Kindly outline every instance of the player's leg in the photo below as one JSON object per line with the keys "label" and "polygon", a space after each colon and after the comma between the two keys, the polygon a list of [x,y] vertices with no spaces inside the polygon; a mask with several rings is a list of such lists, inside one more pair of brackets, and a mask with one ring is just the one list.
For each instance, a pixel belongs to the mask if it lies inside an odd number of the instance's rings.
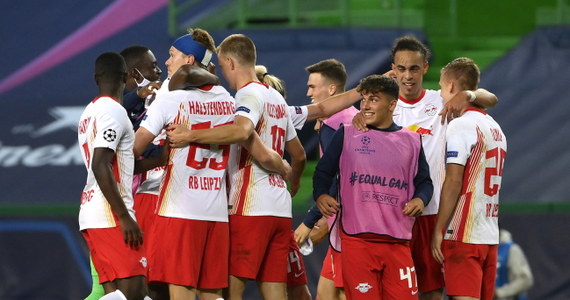
{"label": "player's leg", "polygon": [[311,294],[307,285],[305,284],[301,285],[292,287],[287,287],[287,298],[290,300],[308,300],[312,299]]}
{"label": "player's leg", "polygon": [[417,276],[420,295],[420,300],[441,300],[443,296],[444,279],[442,270],[443,266],[436,261],[432,255],[429,247],[433,233],[433,228],[435,225],[436,215],[429,215],[416,218],[412,233],[411,249]]}
{"label": "player's leg", "polygon": [[291,231],[289,246],[288,260],[287,277],[287,296],[289,300],[308,300],[312,299],[310,292],[307,285],[307,280],[306,271],[303,259],[303,256],[300,252],[299,247],[294,237],[294,231]]}
{"label": "player's leg", "polygon": [[227,222],[208,222],[208,228],[206,240],[204,247],[202,262],[200,268],[200,275],[198,283],[198,292],[200,300],[214,300],[222,298],[222,289],[228,287],[229,251],[229,226]]}
{"label": "player's leg", "polygon": [[485,261],[483,265],[483,279],[481,291],[481,300],[489,300],[494,299],[494,292],[496,276],[497,269],[498,249],[498,245],[487,245],[488,249],[487,255]]}
{"label": "player's leg", "polygon": [[195,299],[196,293],[196,289],[192,287],[184,286],[179,285],[169,284],[169,289],[170,299],[173,300]]}
{"label": "player's leg", "polygon": [[243,277],[238,277],[231,275],[229,277],[229,295],[228,299],[233,300],[241,300],[243,299],[243,295],[248,279]]}
{"label": "player's leg", "polygon": [[382,286],[380,276],[383,267],[380,262],[376,259],[375,249],[371,249],[372,244],[361,239],[355,238],[342,238],[342,252],[343,278],[344,290],[348,299],[360,300],[375,299],[382,299]]}
{"label": "player's leg", "polygon": [[134,276],[132,277],[117,279],[116,282],[118,290],[120,290],[127,299],[140,300],[144,299],[145,295],[147,294],[146,283],[146,278],[143,276]]}
{"label": "player's leg", "polygon": [[287,299],[287,272],[289,247],[292,236],[291,235],[292,220],[290,218],[274,217],[268,217],[264,219],[266,227],[274,228],[265,252],[262,263],[259,269],[259,273],[256,279],[258,283],[258,288],[260,293],[264,299]]}

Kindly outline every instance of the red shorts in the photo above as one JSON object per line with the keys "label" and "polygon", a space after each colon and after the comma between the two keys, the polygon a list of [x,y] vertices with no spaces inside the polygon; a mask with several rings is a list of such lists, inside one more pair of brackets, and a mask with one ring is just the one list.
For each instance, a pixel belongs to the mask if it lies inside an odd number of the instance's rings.
{"label": "red shorts", "polygon": [[90,250],[91,257],[96,270],[99,275],[99,283],[111,282],[117,279],[126,278],[140,275],[147,276],[147,259],[143,246],[136,249],[131,248],[125,243],[121,229],[118,227],[106,228],[86,229],[81,232],[85,239]]}
{"label": "red shorts", "polygon": [[496,275],[497,253],[498,245],[492,245],[470,244],[454,241],[444,240],[442,244],[442,250],[444,257],[444,268],[446,283],[446,294],[453,296],[466,296],[478,298],[482,300],[493,299]]}
{"label": "red shorts", "polygon": [[200,289],[220,289],[228,286],[229,226],[226,222],[195,220],[157,216],[154,221],[152,232],[149,241],[148,250],[150,262],[149,281],[155,281],[178,285],[193,287]]}
{"label": "red shorts", "polygon": [[440,289],[443,289],[445,285],[443,271],[443,266],[436,261],[433,257],[430,249],[431,241],[436,220],[436,215],[429,215],[425,216],[421,216],[416,219],[412,232],[411,251],[415,266],[417,275],[419,291],[422,293]]}
{"label": "red shorts", "polygon": [[418,291],[415,271],[409,247],[409,243],[405,242],[400,243],[378,242],[369,241],[359,238],[343,236],[341,240],[344,289],[347,299],[382,299],[387,300],[418,299]]}
{"label": "red shorts", "polygon": [[329,246],[329,247],[324,260],[323,259],[323,264],[320,275],[321,276],[330,280],[334,281],[335,287],[343,288],[342,264],[341,253],[336,251]]}
{"label": "red shorts", "polygon": [[291,231],[291,236],[289,246],[287,273],[287,287],[293,287],[307,284],[306,270],[303,259],[303,255],[300,253],[298,245],[294,238],[294,231]]}
{"label": "red shorts", "polygon": [[230,275],[243,278],[254,279],[261,282],[287,282],[287,258],[289,250],[289,243],[291,236],[292,219],[283,217],[263,216],[246,216],[230,215],[230,232],[231,236],[230,255],[230,265],[229,269]]}
{"label": "red shorts", "polygon": [[152,226],[153,219],[155,215],[155,210],[158,200],[158,196],[156,195],[145,193],[137,193],[134,197],[134,207],[136,220],[144,234],[147,238],[151,230]]}

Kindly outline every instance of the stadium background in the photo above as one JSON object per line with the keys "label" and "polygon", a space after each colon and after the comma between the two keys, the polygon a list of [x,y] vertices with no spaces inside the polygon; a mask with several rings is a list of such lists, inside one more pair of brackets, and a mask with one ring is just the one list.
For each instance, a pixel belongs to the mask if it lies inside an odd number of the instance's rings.
{"label": "stadium background", "polygon": [[[433,50],[431,67],[426,77],[426,87],[436,88],[440,67],[457,56],[470,56],[483,70],[481,86],[495,93],[501,102],[489,112],[501,123],[510,143],[501,194],[501,225],[510,230],[526,252],[535,276],[535,283],[529,299],[570,299],[570,233],[570,199],[568,195],[570,160],[570,112],[568,86],[570,79],[570,0],[518,1],[337,0],[317,1],[242,0],[178,1],[158,0],[42,1],[22,0],[2,2],[4,15],[0,20],[2,43],[0,50],[0,102],[1,108],[0,129],[0,299],[82,299],[90,289],[87,249],[78,231],[76,222],[80,193],[86,176],[76,143],[76,122],[83,108],[97,93],[92,76],[94,59],[103,51],[119,51],[128,45],[143,44],[152,49],[162,67],[174,37],[190,26],[206,28],[218,42],[231,33],[242,32],[252,37],[258,48],[258,61],[287,82],[289,104],[300,105],[307,103],[305,66],[323,59],[336,57],[349,69],[349,89],[367,74],[385,72],[390,62],[389,49],[395,37],[411,32],[424,40]],[[306,167],[303,191],[294,199],[295,227],[311,203],[311,176],[317,154],[312,125],[308,124],[300,134],[311,161]],[[314,254],[305,258],[313,296],[325,245],[318,245]],[[249,286],[248,298],[257,298],[254,286]]]}

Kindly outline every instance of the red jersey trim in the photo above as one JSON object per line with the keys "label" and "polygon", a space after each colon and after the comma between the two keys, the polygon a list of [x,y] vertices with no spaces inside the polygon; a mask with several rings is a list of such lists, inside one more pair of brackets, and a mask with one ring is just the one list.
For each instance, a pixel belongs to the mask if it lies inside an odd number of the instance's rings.
{"label": "red jersey trim", "polygon": [[251,81],[247,83],[240,88],[240,89],[243,88],[248,85],[252,83],[259,84],[265,86],[267,88],[269,88],[269,85],[261,82],[255,81]]}
{"label": "red jersey trim", "polygon": [[204,91],[210,91],[214,86],[215,85],[207,84],[199,87],[197,88]]}
{"label": "red jersey trim", "polygon": [[474,107],[470,107],[466,109],[465,108],[465,112],[470,111],[478,112],[483,114],[486,115],[488,114],[483,110],[479,108]]}
{"label": "red jersey trim", "polygon": [[427,90],[423,89],[419,97],[415,99],[411,100],[404,99],[403,97],[399,96],[398,99],[408,104],[414,104],[418,102],[425,96]]}

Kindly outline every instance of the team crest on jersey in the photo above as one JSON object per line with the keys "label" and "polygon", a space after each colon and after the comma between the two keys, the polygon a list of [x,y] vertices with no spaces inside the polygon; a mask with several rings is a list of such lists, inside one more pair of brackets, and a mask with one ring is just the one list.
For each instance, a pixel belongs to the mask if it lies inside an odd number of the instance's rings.
{"label": "team crest on jersey", "polygon": [[145,269],[147,266],[147,259],[146,257],[142,257],[139,261],[142,265]]}
{"label": "team crest on jersey", "polygon": [[428,104],[424,109],[425,114],[429,115],[430,116],[434,116],[437,112],[437,107],[432,104]]}
{"label": "team crest on jersey", "polygon": [[103,132],[103,138],[108,142],[112,142],[116,140],[117,136],[116,131],[113,129],[108,129]]}
{"label": "team crest on jersey", "polygon": [[354,288],[357,290],[362,293],[366,293],[373,287],[367,283],[360,283]]}

